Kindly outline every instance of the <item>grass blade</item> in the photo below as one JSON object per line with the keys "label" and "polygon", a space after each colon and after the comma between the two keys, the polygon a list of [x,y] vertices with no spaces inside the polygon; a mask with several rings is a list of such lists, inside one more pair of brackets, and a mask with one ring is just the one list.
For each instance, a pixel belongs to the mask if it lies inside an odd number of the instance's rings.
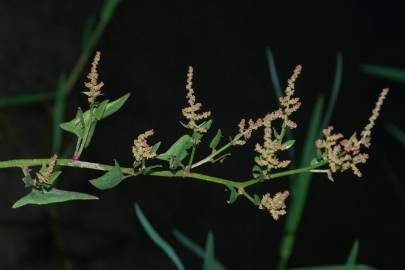
{"label": "grass blade", "polygon": [[403,145],[401,146],[405,146],[405,132],[402,130],[397,126],[391,123],[386,126],[386,129],[390,135],[394,138],[400,143]]}
{"label": "grass blade", "polygon": [[362,65],[361,66],[361,71],[367,74],[382,78],[387,79],[401,83],[405,83],[405,69],[402,69],[385,66],[372,65],[368,64],[364,64]]}
{"label": "grass blade", "polygon": [[138,204],[134,204],[135,209],[135,213],[144,229],[148,235],[157,246],[163,250],[176,266],[178,270],[183,270],[185,269],[182,263],[177,254],[174,250],[156,231],[144,215]]}
{"label": "grass blade", "polygon": [[178,241],[185,247],[195,254],[196,255],[201,258],[205,258],[205,252],[203,248],[189,238],[178,230],[175,230],[174,229],[173,234]]}
{"label": "grass blade", "polygon": [[332,115],[341,87],[343,68],[343,60],[341,52],[338,52],[337,55],[336,62],[336,66],[334,80],[328,104],[326,108],[326,112],[321,126],[322,129],[327,127],[328,126],[331,119]]}
{"label": "grass blade", "polygon": [[5,98],[1,98],[0,101],[0,108],[3,107],[20,106],[32,104],[40,103],[51,100],[55,98],[55,93],[51,92],[46,92],[48,93],[31,94],[27,95],[23,95]]}
{"label": "grass blade", "polygon": [[[206,254],[206,252],[203,247],[202,247],[189,238],[181,232],[179,230],[175,230],[174,229],[173,234],[175,237],[181,244],[192,252],[199,257],[203,259],[205,258]],[[212,269],[220,270],[224,270],[226,269],[215,257],[214,260],[214,268]]]}
{"label": "grass blade", "polygon": [[86,21],[83,29],[82,38],[82,49],[86,48],[88,44],[91,37],[91,35],[94,29],[95,24],[95,20],[94,16],[90,16]]}
{"label": "grass blade", "polygon": [[66,92],[64,91],[64,87],[66,78],[65,74],[61,74],[59,78],[58,85],[56,92],[55,99],[55,104],[53,121],[52,136],[52,153],[60,153],[63,136],[63,132],[59,125],[64,121],[64,117],[66,105]]}
{"label": "grass blade", "polygon": [[203,268],[203,270],[212,270],[216,269],[215,266],[214,247],[214,238],[212,232],[209,232],[206,243],[206,253]]}
{"label": "grass blade", "polygon": [[273,54],[270,47],[267,47],[266,50],[266,56],[271,79],[277,98],[281,97],[283,94],[282,89],[277,71],[277,70]]}
{"label": "grass blade", "polygon": [[[301,174],[293,179],[291,182],[291,195],[285,227],[281,242],[280,253],[280,260],[279,269],[285,269],[292,252],[294,244],[296,232],[299,225],[304,208],[312,174]],[[319,96],[314,107],[310,121],[310,125],[307,131],[303,152],[301,157],[300,166],[305,166],[309,164],[315,153],[315,145],[314,143],[319,134],[320,126],[322,117],[322,113],[324,105],[324,100],[322,96]]]}
{"label": "grass blade", "polygon": [[358,255],[359,247],[359,242],[360,241],[356,240],[353,245],[347,260],[346,263],[346,265],[350,266],[354,266],[356,263]]}

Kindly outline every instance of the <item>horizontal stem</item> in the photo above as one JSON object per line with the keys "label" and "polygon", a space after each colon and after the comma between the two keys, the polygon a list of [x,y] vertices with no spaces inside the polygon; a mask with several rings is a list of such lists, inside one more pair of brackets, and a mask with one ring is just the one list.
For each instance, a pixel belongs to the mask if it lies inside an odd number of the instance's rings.
{"label": "horizontal stem", "polygon": [[[261,182],[255,179],[239,182],[197,173],[187,172],[183,170],[177,171],[176,172],[164,170],[165,171],[157,171],[146,174],[149,176],[153,176],[173,178],[184,178],[193,179],[231,186],[238,189],[241,188],[245,188]],[[71,167],[89,169],[103,171],[108,171],[114,167],[110,165],[67,159],[58,159],[56,165],[59,166]],[[0,169],[5,168],[19,168],[40,166],[49,164],[50,159],[20,159],[16,160],[0,161]],[[286,176],[303,173],[308,173],[313,169],[318,168],[327,164],[326,160],[316,164],[302,168],[275,173],[270,175],[270,180]],[[135,175],[134,168],[121,167],[122,173],[128,175]]]}

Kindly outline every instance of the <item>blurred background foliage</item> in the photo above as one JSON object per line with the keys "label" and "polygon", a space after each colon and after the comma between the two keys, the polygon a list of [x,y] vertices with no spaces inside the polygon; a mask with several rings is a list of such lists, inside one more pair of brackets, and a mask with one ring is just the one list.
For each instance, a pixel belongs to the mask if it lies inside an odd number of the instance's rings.
{"label": "blurred background foliage", "polygon": [[[169,269],[170,262],[144,231],[146,219],[139,207],[137,223],[133,213],[133,201],[139,202],[167,243],[172,243],[186,269],[211,269],[212,265],[229,269],[292,268],[327,265],[331,268],[305,268],[310,269],[354,269],[355,262],[383,269],[399,269],[405,265],[400,248],[404,236],[400,229],[404,224],[404,189],[400,172],[404,142],[402,97],[405,79],[403,63],[405,42],[397,33],[405,25],[396,1],[336,1],[304,3],[300,1],[234,2],[215,3],[124,1],[105,1],[48,1],[20,3],[5,1],[0,3],[0,71],[0,125],[1,159],[47,157],[56,152],[67,156],[71,151],[71,137],[63,135],[57,127],[66,117],[74,115],[74,108],[85,102],[82,92],[83,70],[96,47],[103,52],[100,71],[108,96],[115,99],[130,90],[133,94],[126,108],[100,126],[93,145],[82,159],[110,163],[113,157],[124,163],[131,164],[130,144],[138,133],[153,127],[166,148],[180,134],[180,109],[185,103],[185,74],[188,64],[196,68],[196,95],[214,114],[214,127],[220,127],[226,136],[233,133],[240,118],[261,116],[274,108],[277,97],[284,88],[286,80],[296,64],[303,64],[303,73],[297,85],[297,92],[304,104],[296,117],[299,127],[293,135],[298,142],[292,157],[297,165],[308,163],[313,149],[311,142],[329,122],[345,134],[364,127],[380,88],[388,86],[392,89],[375,132],[369,163],[363,167],[364,175],[360,180],[349,174],[338,175],[332,184],[322,175],[315,175],[312,180],[306,175],[260,187],[260,193],[290,189],[289,216],[276,223],[266,213],[255,211],[244,201],[227,206],[225,190],[202,183],[171,182],[160,179],[135,179],[111,191],[101,193],[92,189],[86,181],[94,176],[94,172],[69,170],[60,181],[63,186],[101,196],[100,202],[75,202],[49,207],[28,207],[15,211],[9,207],[23,192],[17,171],[0,171],[2,197],[0,227],[2,239],[0,265],[5,269]],[[203,168],[204,172],[240,179],[249,177],[253,157],[251,144],[235,151],[234,155],[221,166]],[[186,242],[204,262],[190,256]]]}

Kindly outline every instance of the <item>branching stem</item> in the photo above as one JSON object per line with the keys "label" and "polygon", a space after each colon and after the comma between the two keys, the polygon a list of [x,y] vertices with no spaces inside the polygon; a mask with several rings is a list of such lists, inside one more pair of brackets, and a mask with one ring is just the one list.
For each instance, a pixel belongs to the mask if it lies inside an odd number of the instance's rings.
{"label": "branching stem", "polygon": [[[149,176],[154,176],[172,178],[185,178],[192,179],[225,185],[229,185],[237,189],[243,189],[261,182],[255,179],[243,181],[234,181],[222,178],[192,172],[188,172],[183,170],[175,171],[161,170],[163,171],[154,171],[147,174]],[[58,159],[56,165],[61,166],[87,169],[103,171],[110,171],[114,166],[104,164],[68,159]],[[0,169],[9,168],[23,168],[41,166],[44,164],[48,165],[50,161],[49,159],[20,159],[16,160],[0,161]],[[309,173],[314,169],[319,168],[327,164],[326,160],[312,165],[297,169],[284,171],[276,173],[270,175],[270,180],[296,174]],[[133,168],[121,167],[122,173],[129,176],[135,176],[136,174]]]}

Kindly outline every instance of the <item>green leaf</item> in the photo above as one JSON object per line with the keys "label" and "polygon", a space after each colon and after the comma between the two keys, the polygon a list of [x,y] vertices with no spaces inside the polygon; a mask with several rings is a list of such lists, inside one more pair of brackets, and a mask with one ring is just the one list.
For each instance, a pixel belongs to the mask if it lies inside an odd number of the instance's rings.
{"label": "green leaf", "polygon": [[318,160],[317,158],[313,158],[310,163],[310,165],[314,165],[320,162]]}
{"label": "green leaf", "polygon": [[161,144],[160,140],[159,142],[155,144],[151,147],[151,151],[155,153],[157,153],[158,150]]}
{"label": "green leaf", "polygon": [[55,100],[55,105],[53,117],[52,140],[52,153],[60,153],[63,136],[62,130],[59,125],[64,121],[64,117],[66,105],[66,93],[65,88],[66,76],[63,72],[59,77],[58,86],[56,91]]}
{"label": "green leaf", "polygon": [[83,193],[68,191],[60,190],[53,187],[50,191],[45,191],[34,189],[31,192],[20,199],[11,207],[14,208],[18,208],[28,204],[44,205],[45,204],[59,203],[67,201],[76,200],[97,200],[98,198],[92,195]]}
{"label": "green leaf", "polygon": [[222,137],[222,133],[220,129],[219,128],[216,134],[210,143],[209,146],[212,150],[215,150],[217,147]]}
{"label": "green leaf", "polygon": [[115,159],[115,166],[109,171],[100,177],[95,179],[90,180],[90,183],[95,187],[101,190],[104,190],[113,188],[120,184],[123,179],[125,179],[125,178],[122,173],[121,169],[117,161]]}
{"label": "green leaf", "polygon": [[258,206],[261,204],[261,200],[260,197],[256,194],[254,194],[253,200],[254,198],[254,203],[257,207]]}
{"label": "green leaf", "polygon": [[77,110],[76,117],[71,121],[60,124],[61,129],[74,134],[79,138],[83,138],[85,130],[85,124],[84,120],[83,113],[80,107]]}
{"label": "green leaf", "polygon": [[0,108],[3,107],[21,106],[39,103],[42,103],[46,101],[52,100],[56,97],[54,92],[47,92],[45,93],[33,94],[23,95],[11,97],[2,97],[0,100]]}
{"label": "green leaf", "polygon": [[231,204],[235,202],[238,196],[238,194],[235,188],[227,184],[224,185],[228,188],[228,189],[230,193],[230,196],[228,201],[226,202],[229,204]]}
{"label": "green leaf", "polygon": [[[213,120],[209,119],[211,120],[205,121],[201,124],[198,126],[201,127],[207,130],[207,132],[210,128],[213,122]],[[195,140],[200,141],[204,135],[203,133],[198,132],[194,131],[193,136],[192,136]]]}
{"label": "green leaf", "polygon": [[180,161],[180,162],[188,155],[187,150],[191,148],[193,144],[192,143],[192,138],[188,135],[184,135],[178,139],[165,153],[159,155],[157,158],[161,160],[169,161],[173,159],[176,159]]}
{"label": "green leaf", "polygon": [[[86,126],[90,126],[91,116],[91,111],[87,109],[82,115],[78,114],[76,116],[73,120],[69,121],[70,122],[63,123],[60,125],[63,130],[73,133],[78,137],[81,138],[82,135],[83,137],[83,121],[85,125]],[[105,107],[104,113],[103,114],[100,120],[104,119],[116,112],[124,105],[128,98],[129,98],[130,94],[127,94],[122,97],[114,101],[108,103]]]}
{"label": "green leaf", "polygon": [[99,120],[103,119],[104,114],[109,103],[109,100],[105,100],[99,104],[95,110],[95,116],[97,120]]}
{"label": "green leaf", "polygon": [[287,150],[288,149],[289,149],[295,144],[295,140],[288,140],[283,144],[283,148]]}
{"label": "green leaf", "polygon": [[174,249],[160,236],[152,226],[148,220],[144,215],[138,204],[135,204],[135,211],[136,215],[140,222],[142,226],[148,235],[157,246],[165,252],[167,256],[171,259],[174,264],[176,265],[177,269],[183,270],[185,269],[182,263]]}
{"label": "green leaf", "polygon": [[93,137],[97,123],[97,121],[96,121],[92,123],[88,130],[88,134],[86,138],[85,146],[83,147],[87,148],[89,145]]}
{"label": "green leaf", "polygon": [[120,2],[120,0],[105,0],[103,5],[101,9],[101,13],[100,16],[102,21],[109,21],[115,12],[115,11],[117,7]]}
{"label": "green leaf", "polygon": [[328,126],[334,110],[335,106],[341,87],[343,68],[343,60],[341,52],[338,52],[337,55],[336,66],[335,71],[335,75],[333,84],[330,97],[326,108],[326,112],[322,123],[320,127],[322,129],[326,128]]}
{"label": "green leaf", "polygon": [[52,185],[54,184],[57,179],[58,179],[62,172],[63,171],[54,171],[50,176],[48,180],[48,182]]}
{"label": "green leaf", "polygon": [[[199,257],[203,259],[205,258],[206,254],[205,250],[199,245],[178,230],[173,230],[173,234],[175,237],[181,244],[192,252]],[[216,258],[214,261],[214,265],[213,269],[220,270],[224,270],[226,269]]]}
{"label": "green leaf", "polygon": [[399,127],[391,123],[386,126],[386,129],[390,135],[398,141],[403,146],[405,146],[405,132],[399,128]]}
{"label": "green leaf", "polygon": [[107,105],[103,116],[102,119],[104,119],[108,117],[116,112],[121,109],[121,108],[126,102],[130,96],[130,93],[127,93],[127,94],[123,96],[118,99],[108,103]]}
{"label": "green leaf", "polygon": [[[291,255],[293,248],[296,234],[301,218],[303,212],[311,178],[310,172],[305,174],[301,174],[293,178],[290,184],[291,198],[289,204],[288,214],[286,220],[284,231],[281,242],[280,253],[280,269],[284,269]],[[308,165],[315,154],[315,145],[314,143],[320,132],[320,126],[322,119],[323,101],[323,97],[319,96],[313,110],[310,120],[310,125],[308,128],[300,163],[300,168]]]}
{"label": "green leaf", "polygon": [[356,263],[358,255],[359,247],[359,242],[360,241],[356,240],[353,245],[348,258],[346,262],[346,265],[350,266],[354,266]]}
{"label": "green leaf", "polygon": [[214,246],[214,238],[212,232],[209,232],[206,243],[206,253],[204,262],[203,266],[203,270],[214,270],[216,265],[215,265]]}
{"label": "green leaf", "polygon": [[401,83],[405,83],[405,69],[393,68],[395,67],[382,66],[366,64],[362,64],[361,67],[362,72],[366,73],[367,74],[386,79],[397,82]]}
{"label": "green leaf", "polygon": [[[257,166],[259,165],[254,165],[252,169],[252,175],[255,179],[259,178],[263,178],[264,174],[263,176],[263,172],[261,168],[262,167]],[[259,179],[262,180],[264,179]]]}

